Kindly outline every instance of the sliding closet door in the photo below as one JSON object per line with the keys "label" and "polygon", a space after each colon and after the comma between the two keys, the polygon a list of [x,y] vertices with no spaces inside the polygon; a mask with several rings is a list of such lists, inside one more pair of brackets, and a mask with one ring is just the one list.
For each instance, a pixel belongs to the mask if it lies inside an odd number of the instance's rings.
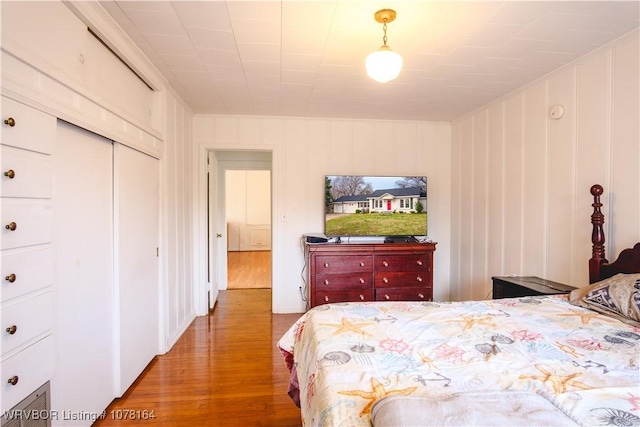
{"label": "sliding closet door", "polygon": [[159,241],[159,160],[117,143],[114,146],[114,163],[115,243],[117,250],[115,257],[115,270],[118,307],[119,359],[120,378],[119,392],[124,393],[155,355],[159,353],[160,310],[158,245]]}
{"label": "sliding closet door", "polygon": [[[53,177],[54,189],[53,199],[55,264],[55,317],[56,369],[51,384],[52,408],[71,413],[101,413],[115,396],[114,365],[114,321],[113,261],[112,154],[113,146],[111,141],[59,120],[53,157],[54,161]],[[53,420],[54,425],[90,425],[90,420],[65,420],[61,418]]]}

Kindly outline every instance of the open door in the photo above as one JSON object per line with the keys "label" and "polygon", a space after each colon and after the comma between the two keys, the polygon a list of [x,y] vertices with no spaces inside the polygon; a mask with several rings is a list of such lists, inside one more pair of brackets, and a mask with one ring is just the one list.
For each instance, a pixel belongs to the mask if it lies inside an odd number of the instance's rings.
{"label": "open door", "polygon": [[[226,241],[226,234],[217,226],[219,219],[219,209],[215,208],[220,205],[217,199],[219,185],[218,174],[218,164],[215,152],[209,151],[207,154],[207,245],[207,268],[208,306],[209,310],[213,309],[219,292],[220,266],[218,262],[220,247],[220,240]],[[226,277],[226,266],[224,269],[224,277]],[[221,246],[224,251],[225,246]]]}

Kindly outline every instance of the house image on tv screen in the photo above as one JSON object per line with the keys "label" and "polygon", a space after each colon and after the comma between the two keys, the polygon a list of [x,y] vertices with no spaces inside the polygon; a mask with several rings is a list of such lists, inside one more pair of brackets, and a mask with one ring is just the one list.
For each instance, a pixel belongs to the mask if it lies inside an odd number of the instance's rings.
{"label": "house image on tv screen", "polygon": [[[406,213],[420,211],[426,209],[426,193],[421,187],[411,187],[407,188],[397,188],[376,190],[372,193],[367,195],[343,196],[338,198],[333,201],[333,213],[337,214],[358,213]],[[423,208],[418,208],[419,203]]]}

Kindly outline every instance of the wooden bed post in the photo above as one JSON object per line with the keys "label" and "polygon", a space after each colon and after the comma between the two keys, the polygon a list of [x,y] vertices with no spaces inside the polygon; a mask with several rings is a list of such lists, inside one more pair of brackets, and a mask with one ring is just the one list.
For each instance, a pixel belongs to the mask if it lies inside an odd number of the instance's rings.
{"label": "wooden bed post", "polygon": [[593,197],[593,212],[591,216],[592,230],[592,256],[589,261],[589,280],[591,284],[600,280],[600,266],[604,263],[608,262],[605,257],[605,249],[604,245],[605,241],[605,237],[603,228],[604,220],[604,216],[600,209],[602,205],[600,202],[600,197],[603,193],[603,187],[597,184],[591,187],[590,192]]}

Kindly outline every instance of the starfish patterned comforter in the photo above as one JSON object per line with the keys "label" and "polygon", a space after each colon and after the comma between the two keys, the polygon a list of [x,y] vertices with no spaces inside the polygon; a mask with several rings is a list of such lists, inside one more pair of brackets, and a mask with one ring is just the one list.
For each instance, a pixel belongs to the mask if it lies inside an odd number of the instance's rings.
{"label": "starfish patterned comforter", "polygon": [[278,345],[292,374],[290,394],[301,408],[303,423],[307,426],[368,426],[372,424],[371,410],[375,403],[389,396],[429,397],[446,399],[461,394],[527,391],[543,396],[578,425],[640,425],[640,329],[591,310],[571,305],[564,296],[553,296],[445,303],[429,302],[383,302],[330,304],[316,307],[303,315],[280,340]]}

